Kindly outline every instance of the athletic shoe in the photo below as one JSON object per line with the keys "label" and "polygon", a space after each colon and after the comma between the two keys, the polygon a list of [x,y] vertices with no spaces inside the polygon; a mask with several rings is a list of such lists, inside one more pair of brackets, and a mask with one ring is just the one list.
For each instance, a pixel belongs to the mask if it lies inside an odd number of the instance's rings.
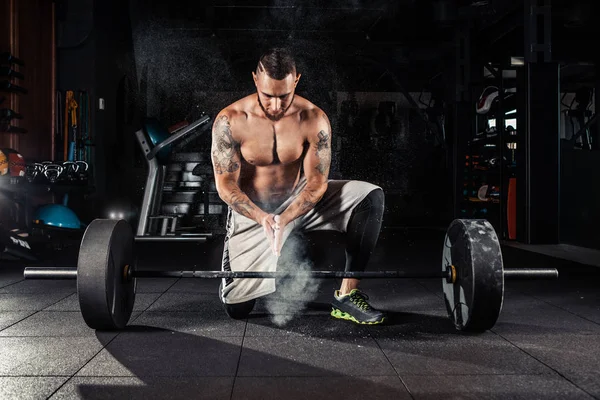
{"label": "athletic shoe", "polygon": [[383,312],[373,309],[367,301],[368,300],[368,296],[357,289],[354,289],[348,294],[340,296],[339,291],[335,291],[332,307],[331,316],[335,318],[348,320],[360,324],[380,324],[384,322],[386,318]]}

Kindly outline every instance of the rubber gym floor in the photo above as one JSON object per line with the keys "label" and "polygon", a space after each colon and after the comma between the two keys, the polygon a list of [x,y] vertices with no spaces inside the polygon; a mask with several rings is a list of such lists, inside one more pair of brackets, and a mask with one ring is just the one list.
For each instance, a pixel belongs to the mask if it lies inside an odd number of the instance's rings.
{"label": "rubber gym floor", "polygon": [[[117,332],[101,332],[88,329],[79,312],[75,281],[22,280],[23,265],[3,262],[0,272],[0,398],[5,399],[130,399],[345,399],[547,399],[600,399],[600,298],[598,294],[599,269],[503,245],[504,267],[558,267],[559,280],[506,281],[503,309],[494,328],[480,335],[456,331],[446,314],[440,279],[366,280],[361,285],[375,307],[389,311],[391,321],[383,326],[362,326],[329,318],[329,301],[339,280],[319,280],[317,296],[281,327],[268,311],[268,303],[289,304],[282,292],[260,300],[248,320],[236,321],[226,317],[217,295],[219,280],[166,278],[139,280],[134,314],[125,330]],[[444,231],[410,229],[383,231],[369,270],[440,270]],[[151,246],[137,249],[146,268],[219,270],[223,239],[217,238],[208,244]],[[322,239],[328,249],[318,253],[316,268],[342,268],[343,256],[341,241]]]}

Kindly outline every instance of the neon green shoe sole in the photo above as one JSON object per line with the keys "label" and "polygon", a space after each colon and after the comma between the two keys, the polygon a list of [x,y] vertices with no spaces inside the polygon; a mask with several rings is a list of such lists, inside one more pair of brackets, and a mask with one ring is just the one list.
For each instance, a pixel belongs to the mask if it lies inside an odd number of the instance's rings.
{"label": "neon green shoe sole", "polygon": [[341,310],[334,308],[333,307],[330,315],[335,318],[340,319],[351,321],[358,324],[363,324],[372,325],[381,324],[386,321],[385,320],[385,316],[380,319],[380,320],[368,322],[362,321],[357,320],[356,318],[349,314],[341,311]]}

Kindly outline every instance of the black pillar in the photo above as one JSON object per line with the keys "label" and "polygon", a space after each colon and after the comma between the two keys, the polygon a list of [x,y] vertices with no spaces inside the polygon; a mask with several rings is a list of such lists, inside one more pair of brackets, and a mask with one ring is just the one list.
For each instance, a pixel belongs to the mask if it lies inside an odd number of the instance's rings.
{"label": "black pillar", "polygon": [[[517,145],[518,184],[517,191],[517,241],[530,244],[559,244],[560,143],[560,64],[551,61],[550,23],[551,19],[549,0],[527,0],[525,4],[525,66],[518,70],[519,85],[518,89],[519,107],[517,127],[520,139]],[[544,31],[542,36],[537,34]]]}
{"label": "black pillar", "polygon": [[454,87],[452,111],[452,129],[453,157],[454,163],[453,167],[454,203],[454,217],[457,218],[463,217],[461,211],[465,206],[463,193],[465,178],[465,157],[468,153],[468,143],[473,134],[474,124],[474,105],[471,94],[471,47],[470,26],[459,26],[455,33],[454,82]]}
{"label": "black pillar", "polygon": [[[600,55],[597,54],[595,64],[595,78],[594,97],[593,97],[595,112],[597,116],[600,111],[600,100],[599,96],[600,90]],[[594,138],[594,150],[600,150],[600,123],[596,121],[595,125],[595,129],[592,125],[592,130]]]}

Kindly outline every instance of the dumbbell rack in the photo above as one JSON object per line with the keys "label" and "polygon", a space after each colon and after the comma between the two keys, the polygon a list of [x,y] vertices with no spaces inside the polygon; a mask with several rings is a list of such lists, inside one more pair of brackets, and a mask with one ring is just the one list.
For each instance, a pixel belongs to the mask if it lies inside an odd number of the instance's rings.
{"label": "dumbbell rack", "polygon": [[[21,66],[25,65],[24,61],[15,57],[9,52],[0,53],[0,105],[6,100],[2,93],[19,94],[27,94],[27,89],[14,83],[14,80],[24,80],[25,76],[14,69],[15,65]],[[23,119],[22,115],[9,108],[0,108],[0,133],[27,133],[27,130],[11,124],[12,119]]]}
{"label": "dumbbell rack", "polygon": [[[480,115],[475,119],[474,132],[470,132],[467,151],[463,160],[463,190],[459,200],[461,207],[459,217],[464,218],[484,218],[490,221],[498,231],[501,238],[511,240],[515,239],[514,215],[510,217],[514,199],[514,185],[517,165],[515,161],[517,132],[514,128],[510,129],[505,126],[508,119],[516,118],[516,114],[506,114],[510,110],[516,106],[515,97],[516,84],[504,75],[511,69],[504,65],[494,66],[490,64],[485,67],[489,72],[481,89],[485,87],[495,87],[500,94],[492,104],[488,112]],[[494,121],[494,126],[488,126],[490,121]]]}

